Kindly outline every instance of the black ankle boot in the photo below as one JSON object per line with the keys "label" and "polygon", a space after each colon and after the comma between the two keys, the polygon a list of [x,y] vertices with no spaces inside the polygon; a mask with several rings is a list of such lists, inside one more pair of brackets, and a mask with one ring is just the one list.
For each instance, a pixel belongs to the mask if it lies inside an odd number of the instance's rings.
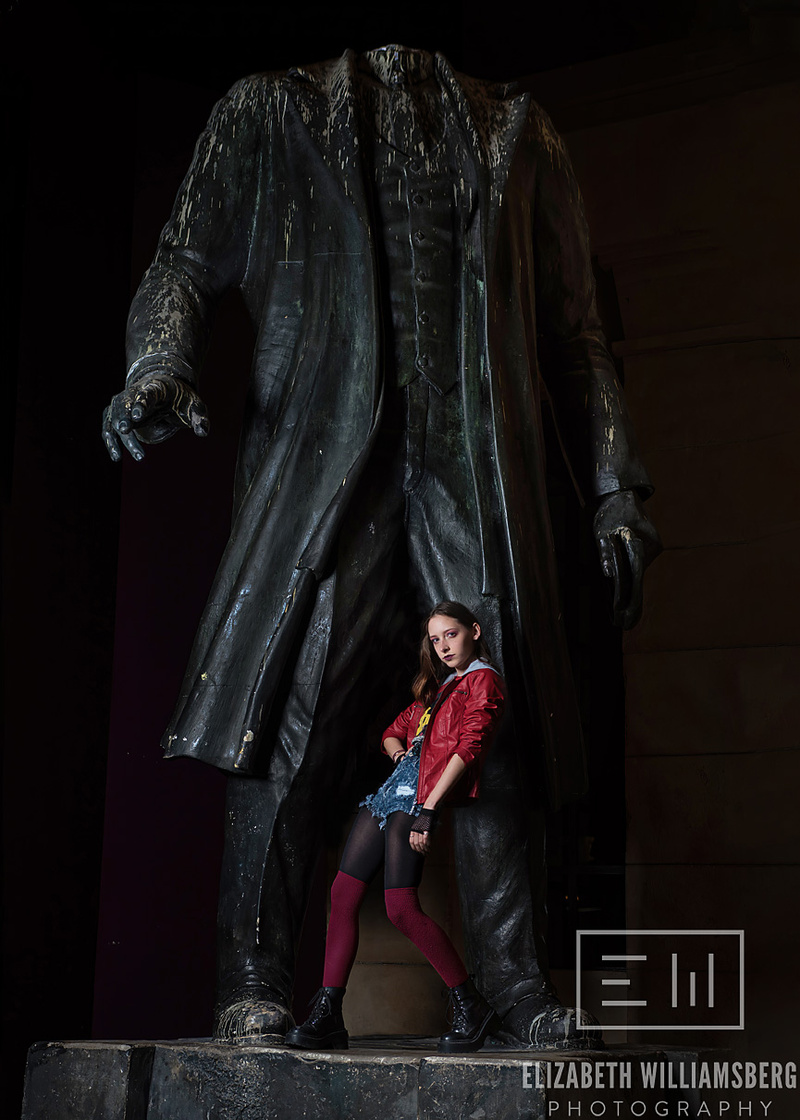
{"label": "black ankle boot", "polygon": [[452,1030],[440,1037],[438,1051],[444,1053],[462,1053],[475,1051],[481,1048],[487,1035],[500,1025],[497,1015],[476,989],[472,981],[468,980],[449,990],[453,1005],[453,1019]]}
{"label": "black ankle boot", "polygon": [[345,987],[322,987],[317,993],[312,1002],[311,1011],[306,1021],[288,1032],[285,1037],[285,1044],[299,1048],[308,1049],[341,1050],[348,1049],[348,1034],[345,1028],[342,1013],[342,1001],[345,991]]}

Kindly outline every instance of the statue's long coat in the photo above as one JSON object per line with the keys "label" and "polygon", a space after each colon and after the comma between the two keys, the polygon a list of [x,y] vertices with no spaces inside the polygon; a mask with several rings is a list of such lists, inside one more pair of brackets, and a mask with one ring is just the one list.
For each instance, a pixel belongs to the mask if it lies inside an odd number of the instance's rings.
{"label": "statue's long coat", "polygon": [[[167,756],[190,755],[238,773],[264,773],[269,743],[262,733],[280,676],[306,624],[318,579],[331,562],[338,528],[379,429],[382,405],[380,300],[366,176],[359,141],[355,57],[350,51],[333,63],[244,79],[215,107],[158,248],[133,304],[129,326],[129,384],[159,368],[194,383],[203,355],[213,307],[224,290],[239,285],[258,333],[237,471],[235,524],[198,632],[177,709],[163,743]],[[461,313],[459,367],[468,449],[484,541],[484,593],[505,596],[512,605],[514,635],[531,708],[541,715],[549,794],[554,804],[584,789],[585,765],[559,603],[545,484],[542,407],[552,407],[571,468],[587,494],[596,496],[627,487],[649,492],[649,482],[633,447],[621,393],[597,320],[586,230],[580,197],[564,148],[544,113],[525,94],[454,74],[445,59],[435,56],[435,75],[444,92],[446,128],[460,131],[473,160],[473,173],[464,179],[463,274],[453,278]]]}

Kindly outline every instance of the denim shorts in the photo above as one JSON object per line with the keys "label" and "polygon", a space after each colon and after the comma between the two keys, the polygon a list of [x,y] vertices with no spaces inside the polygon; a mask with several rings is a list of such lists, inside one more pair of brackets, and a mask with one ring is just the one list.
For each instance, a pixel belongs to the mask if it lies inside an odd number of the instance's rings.
{"label": "denim shorts", "polygon": [[388,817],[392,812],[400,811],[410,814],[416,814],[420,806],[416,799],[420,760],[420,743],[415,739],[407,754],[399,761],[392,773],[376,792],[361,802],[359,806],[366,806],[379,823],[379,828],[384,829]]}

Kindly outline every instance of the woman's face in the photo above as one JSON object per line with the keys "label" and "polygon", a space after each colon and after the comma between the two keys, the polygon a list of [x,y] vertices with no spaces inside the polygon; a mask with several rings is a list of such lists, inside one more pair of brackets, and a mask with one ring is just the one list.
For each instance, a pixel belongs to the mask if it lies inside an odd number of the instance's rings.
{"label": "woman's face", "polygon": [[435,654],[453,671],[461,675],[474,658],[475,645],[481,631],[479,624],[475,623],[471,628],[466,626],[454,618],[442,615],[435,615],[428,621],[428,635]]}

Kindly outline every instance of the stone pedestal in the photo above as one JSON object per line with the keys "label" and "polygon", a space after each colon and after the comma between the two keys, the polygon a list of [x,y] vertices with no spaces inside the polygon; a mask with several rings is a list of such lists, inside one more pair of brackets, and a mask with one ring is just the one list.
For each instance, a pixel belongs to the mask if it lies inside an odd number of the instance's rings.
{"label": "stone pedestal", "polygon": [[[528,1120],[594,1117],[697,1117],[700,1097],[689,1088],[642,1088],[642,1063],[664,1063],[658,1068],[673,1072],[668,1084],[680,1085],[679,1070],[701,1060],[697,1053],[651,1047],[621,1047],[593,1052],[552,1054],[488,1047],[481,1052],[460,1057],[437,1055],[434,1039],[374,1038],[354,1039],[350,1051],[333,1054],[254,1045],[230,1045],[201,1040],[158,1042],[57,1042],[36,1044],[29,1053],[22,1120],[301,1120],[349,1120],[355,1116],[383,1120]],[[629,1069],[629,1084],[622,1073]]]}

